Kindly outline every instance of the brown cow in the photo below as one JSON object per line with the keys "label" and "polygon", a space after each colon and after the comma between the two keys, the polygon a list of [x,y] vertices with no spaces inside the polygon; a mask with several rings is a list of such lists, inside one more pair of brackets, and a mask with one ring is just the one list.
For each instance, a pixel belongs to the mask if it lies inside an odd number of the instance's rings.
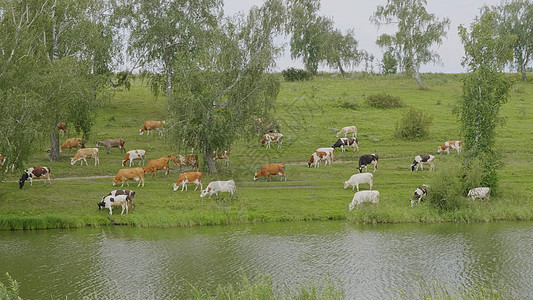
{"label": "brown cow", "polygon": [[82,138],[70,138],[69,140],[68,138],[60,148],[60,152],[63,150],[67,149],[76,148],[78,147],[83,148],[85,147]]}
{"label": "brown cow", "polygon": [[123,138],[120,138],[116,139],[107,139],[103,141],[97,141],[96,146],[97,147],[103,146],[105,147],[108,154],[110,153],[109,150],[113,147],[118,147],[121,151],[122,152],[126,152],[126,150],[124,146],[125,142]]}
{"label": "brown cow", "polygon": [[153,159],[149,161],[144,169],[144,173],[152,172],[152,176],[156,176],[156,171],[161,169],[166,170],[165,175],[167,175],[169,171],[169,156],[165,157],[162,157],[157,159]]}
{"label": "brown cow", "polygon": [[270,175],[279,175],[280,177],[280,182],[284,177],[286,182],[285,168],[285,164],[281,163],[279,164],[264,164],[259,171],[255,175],[253,180],[257,180],[260,176],[264,176],[268,179],[270,179]]}
{"label": "brown cow", "polygon": [[144,172],[143,168],[131,168],[129,169],[120,169],[117,173],[117,174],[113,180],[113,186],[115,186],[118,182],[122,182],[121,188],[122,187],[123,187],[125,181],[128,186],[129,186],[129,183],[125,180],[134,180],[139,182],[138,187],[142,184],[142,187],[144,187]]}
{"label": "brown cow", "polygon": [[229,158],[230,152],[228,151],[221,151],[217,153],[215,152],[214,151],[212,157],[215,161],[218,159],[223,159],[226,166],[229,166],[230,164]]}
{"label": "brown cow", "polygon": [[57,124],[58,130],[62,135],[63,138],[66,133],[67,133],[66,124],[65,122],[60,122]]}
{"label": "brown cow", "polygon": [[196,185],[195,191],[198,188],[199,184],[202,190],[203,186],[201,181],[202,179],[202,172],[186,172],[181,174],[180,174],[175,184],[173,184],[173,190],[175,191],[179,188],[180,184],[182,187],[182,191],[187,190],[187,186],[186,183],[195,183]]}
{"label": "brown cow", "polygon": [[159,135],[163,135],[162,126],[166,123],[163,121],[158,121],[148,120],[150,121],[145,121],[142,127],[139,132],[140,135],[144,135],[143,134],[145,130],[147,133],[148,136],[150,132],[150,131],[154,129],[155,129],[158,131]]}

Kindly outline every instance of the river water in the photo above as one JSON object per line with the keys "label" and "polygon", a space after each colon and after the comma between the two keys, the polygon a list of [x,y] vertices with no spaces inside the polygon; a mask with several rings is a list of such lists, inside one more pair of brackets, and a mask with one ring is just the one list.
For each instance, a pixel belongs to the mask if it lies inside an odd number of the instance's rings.
{"label": "river water", "polygon": [[319,222],[278,223],[190,228],[152,229],[121,227],[31,231],[0,231],[0,281],[7,283],[3,275],[7,272],[20,283],[20,296],[25,299],[80,299],[86,296],[116,299],[182,299],[191,297],[190,285],[203,289],[214,289],[216,284],[238,283],[243,275],[251,279],[258,279],[262,274],[268,276],[278,289],[290,289],[309,282],[321,284],[327,279],[343,288],[347,299],[411,299],[424,295],[424,283],[431,286],[435,284],[452,294],[462,291],[485,287],[501,290],[516,299],[533,299],[533,222],[506,222],[475,224],[429,224],[364,225],[333,221]]}

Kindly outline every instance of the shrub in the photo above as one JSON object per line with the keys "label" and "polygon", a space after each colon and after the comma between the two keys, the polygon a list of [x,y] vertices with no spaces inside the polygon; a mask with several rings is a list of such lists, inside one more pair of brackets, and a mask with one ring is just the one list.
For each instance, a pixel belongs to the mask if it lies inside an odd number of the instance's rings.
{"label": "shrub", "polygon": [[396,128],[395,135],[399,137],[411,139],[421,139],[427,137],[429,134],[429,128],[432,123],[433,117],[427,114],[423,111],[411,107],[404,115],[400,121],[396,124]]}
{"label": "shrub", "polygon": [[399,97],[389,95],[385,93],[381,93],[383,94],[377,94],[368,96],[366,99],[370,106],[377,108],[397,108],[405,106]]}
{"label": "shrub", "polygon": [[462,191],[463,187],[460,178],[459,172],[450,168],[445,167],[436,171],[429,184],[430,186],[427,198],[429,203],[436,208],[444,210],[454,210],[460,207],[461,202],[463,199]]}
{"label": "shrub", "polygon": [[346,109],[350,109],[355,110],[359,108],[359,104],[356,100],[348,101],[350,100],[346,100],[341,102],[340,103],[340,107]]}
{"label": "shrub", "polygon": [[290,82],[307,80],[311,79],[312,75],[312,73],[308,71],[300,69],[296,69],[292,67],[282,71],[282,74],[285,80]]}

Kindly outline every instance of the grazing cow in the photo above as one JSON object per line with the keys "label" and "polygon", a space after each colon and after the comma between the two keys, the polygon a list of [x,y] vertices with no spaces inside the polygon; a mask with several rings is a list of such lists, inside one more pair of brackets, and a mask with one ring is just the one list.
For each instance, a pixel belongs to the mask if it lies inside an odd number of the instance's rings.
{"label": "grazing cow", "polygon": [[129,213],[128,208],[129,197],[126,195],[119,195],[115,196],[109,195],[103,197],[101,202],[98,203],[99,208],[100,210],[103,206],[105,208],[109,208],[109,214],[112,215],[112,207],[115,206],[121,206],[122,209],[121,216],[124,212],[125,209],[127,215]]}
{"label": "grazing cow", "polygon": [[125,158],[122,163],[122,166],[125,166],[127,161],[129,160],[129,167],[130,167],[134,164],[133,161],[134,160],[139,160],[138,166],[139,165],[140,167],[141,163],[144,165],[144,163],[146,151],[141,149],[136,149],[138,150],[131,150],[127,152]]}
{"label": "grazing cow", "polygon": [[467,196],[471,198],[471,200],[480,199],[489,199],[490,197],[490,188],[488,187],[479,187],[471,189],[470,189]]}
{"label": "grazing cow", "polygon": [[332,161],[331,156],[332,152],[330,152],[318,151],[313,153],[308,163],[308,167],[310,168],[313,164],[315,168],[319,167],[320,161],[324,161],[325,163],[325,167]]}
{"label": "grazing cow", "polygon": [[359,185],[362,184],[369,184],[370,188],[370,190],[372,190],[373,184],[373,174],[371,173],[358,173],[360,174],[355,174],[350,177],[350,179],[344,182],[344,188],[345,190],[348,186],[352,186],[352,193],[356,187],[357,188],[357,192],[359,192]]}
{"label": "grazing cow", "polygon": [[423,184],[414,191],[414,199],[411,200],[411,207],[414,207],[414,204],[417,199],[419,204],[425,196],[427,196],[427,192],[429,187],[429,185]]}
{"label": "grazing cow", "polygon": [[75,165],[77,161],[81,161],[80,164],[82,166],[84,161],[88,167],[87,158],[94,158],[95,162],[95,166],[100,163],[99,162],[99,156],[98,158],[99,149],[97,148],[82,148],[84,149],[79,149],[73,158],[71,158],[71,165]]}
{"label": "grazing cow", "polygon": [[440,153],[443,151],[445,151],[449,156],[449,153],[450,149],[455,150],[456,150],[458,154],[461,153],[462,147],[462,141],[446,141],[443,145],[439,146],[437,152]]}
{"label": "grazing cow", "polygon": [[168,157],[179,167],[180,171],[183,165],[187,166],[191,166],[191,168],[198,169],[198,162],[199,162],[197,154],[179,155],[175,155],[173,154]]}
{"label": "grazing cow", "polygon": [[[122,214],[124,210],[123,201],[121,201],[125,195],[126,197],[126,203],[132,206],[132,211],[135,207],[135,203],[134,199],[135,193],[134,191],[126,190],[113,190],[107,195],[102,197],[102,201],[98,203],[99,210],[106,207],[110,209],[110,214],[112,214],[111,210],[111,206],[116,206],[120,205],[123,206]],[[126,208],[126,213],[128,213],[128,208],[126,204]],[[118,200],[116,200],[118,196]],[[110,204],[112,205],[105,205]]]}
{"label": "grazing cow", "polygon": [[46,187],[46,180],[47,178],[50,185],[51,187],[52,185],[51,178],[52,180],[53,176],[50,171],[50,168],[46,167],[41,167],[37,166],[39,167],[31,167],[25,170],[20,179],[19,180],[19,185],[20,189],[22,189],[26,180],[29,180],[30,184],[31,187],[32,185],[33,178],[41,178],[45,179],[44,183]]}
{"label": "grazing cow", "polygon": [[331,159],[330,163],[332,163],[333,160],[334,162],[334,156],[335,148],[329,147],[322,147],[324,148],[319,148],[315,150],[315,152],[319,152],[321,151],[326,152],[330,152],[331,154]]}
{"label": "grazing cow", "polygon": [[283,134],[281,133],[269,133],[264,135],[262,140],[260,142],[263,146],[266,142],[266,149],[270,148],[270,143],[277,143],[278,145],[278,149],[282,147],[282,142]]}
{"label": "grazing cow", "polygon": [[116,139],[107,139],[103,141],[97,141],[96,146],[97,147],[103,146],[105,147],[108,154],[111,153],[109,152],[110,148],[115,147],[119,148],[121,151],[122,152],[126,152],[126,150],[124,146],[125,142],[123,138],[120,138]]}
{"label": "grazing cow", "polygon": [[218,198],[218,193],[221,192],[229,192],[230,194],[230,198],[233,198],[234,193],[236,198],[238,198],[235,182],[232,180],[228,181],[213,181],[209,183],[205,190],[202,191],[200,197],[204,197],[209,194],[209,199],[214,193]]}
{"label": "grazing cow", "polygon": [[364,191],[360,191],[355,193],[353,197],[352,201],[349,205],[349,211],[352,211],[354,208],[356,205],[358,209],[360,207],[358,206],[364,202],[370,202],[374,204],[380,203],[379,202],[379,192],[377,191],[366,190]]}
{"label": "grazing cow", "polygon": [[348,127],[344,127],[338,132],[337,132],[336,136],[339,137],[343,134],[346,139],[348,133],[352,133],[352,137],[354,137],[354,139],[357,135],[357,130],[355,126],[346,126]]}
{"label": "grazing cow", "polygon": [[203,189],[202,181],[201,183],[202,177],[202,172],[187,172],[179,175],[177,181],[173,186],[173,190],[175,191],[179,188],[180,184],[182,187],[182,191],[187,190],[187,186],[186,183],[195,183],[196,185],[195,192],[200,184],[201,190]]}
{"label": "grazing cow", "polygon": [[280,182],[284,177],[286,182],[285,165],[286,164],[281,163],[279,164],[264,164],[259,171],[259,172],[255,173],[254,178],[254,180],[257,180],[260,176],[264,176],[267,178],[266,182],[269,178],[271,181],[270,175],[279,175],[280,177]]}
{"label": "grazing cow", "polygon": [[117,173],[117,174],[113,180],[113,186],[115,186],[118,182],[122,182],[121,188],[122,187],[123,187],[125,181],[128,187],[129,183],[125,180],[134,180],[139,182],[138,187],[142,184],[142,187],[144,187],[144,172],[143,168],[131,168],[129,169],[120,169]]}
{"label": "grazing cow", "polygon": [[415,171],[415,166],[417,171],[418,171],[419,167],[423,170],[423,164],[427,164],[426,163],[430,166],[430,171],[433,171],[434,169],[434,158],[436,158],[432,155],[417,155],[414,160],[411,166],[411,171]]}
{"label": "grazing cow", "polygon": [[68,138],[60,148],[60,152],[63,150],[68,149],[80,147],[80,148],[84,148],[84,143],[82,139],[83,138],[70,138],[69,140]]}
{"label": "grazing cow", "polygon": [[214,151],[212,156],[213,160],[222,159],[224,160],[224,164],[227,166],[231,165],[230,164],[229,158],[230,152],[228,151],[222,151],[217,153]]}
{"label": "grazing cow", "polygon": [[59,122],[57,125],[58,130],[62,135],[63,138],[66,133],[67,133],[66,124],[65,122]]}
{"label": "grazing cow", "polygon": [[360,172],[361,174],[362,172],[362,168],[365,167],[365,170],[368,171],[367,165],[371,163],[374,167],[373,173],[374,172],[378,169],[378,159],[379,159],[378,155],[374,154],[366,154],[368,155],[364,155],[359,158],[358,169]]}
{"label": "grazing cow", "polygon": [[156,121],[148,120],[150,121],[145,121],[142,127],[139,132],[141,136],[146,130],[147,134],[148,136],[150,132],[150,131],[154,129],[155,129],[158,131],[159,135],[163,135],[162,126],[166,123],[163,121]]}
{"label": "grazing cow", "polygon": [[149,161],[144,169],[144,173],[152,172],[152,176],[156,176],[157,169],[158,170],[166,170],[165,174],[166,176],[169,172],[169,156],[165,157],[162,157],[157,159],[153,159]]}
{"label": "grazing cow", "polygon": [[345,150],[345,147],[349,146],[353,147],[353,152],[355,152],[356,148],[359,153],[358,140],[357,138],[341,138],[337,140],[337,141],[333,146],[332,144],[332,148],[341,148],[342,152],[346,151]]}

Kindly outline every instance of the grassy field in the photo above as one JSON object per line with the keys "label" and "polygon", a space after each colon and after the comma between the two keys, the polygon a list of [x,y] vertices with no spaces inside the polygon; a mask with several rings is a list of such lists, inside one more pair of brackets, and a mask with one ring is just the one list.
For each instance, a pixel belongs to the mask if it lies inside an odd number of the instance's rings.
{"label": "grassy field", "polygon": [[[231,167],[226,167],[217,162],[220,174],[204,174],[204,187],[212,180],[235,179],[240,198],[199,198],[200,191],[172,191],[172,186],[180,173],[174,165],[169,175],[158,173],[156,178],[147,175],[145,188],[138,188],[132,183],[129,188],[136,191],[136,209],[132,214],[120,216],[118,209],[110,217],[107,210],[98,210],[96,205],[103,195],[116,188],[110,182],[120,167],[124,154],[114,147],[108,155],[104,148],[100,148],[100,165],[95,167],[92,158],[88,166],[70,165],[70,159],[77,150],[64,150],[59,161],[51,163],[47,158],[46,140],[28,166],[49,166],[55,176],[54,186],[44,187],[42,181],[34,181],[33,187],[26,186],[21,190],[16,182],[21,175],[7,173],[6,181],[0,183],[0,229],[33,229],[96,226],[115,224],[164,227],[224,224],[273,221],[345,219],[354,222],[459,222],[533,219],[533,195],[532,144],[533,116],[530,112],[533,93],[533,83],[520,81],[518,75],[508,75],[517,80],[511,92],[509,102],[502,107],[501,114],[506,120],[505,126],[499,127],[496,148],[502,152],[504,165],[499,174],[501,184],[500,195],[482,203],[470,203],[465,200],[461,210],[442,212],[425,203],[415,208],[410,208],[410,199],[415,188],[427,182],[441,170],[448,170],[461,165],[461,156],[454,151],[448,156],[436,154],[437,146],[448,140],[461,139],[459,122],[453,112],[461,95],[462,85],[460,74],[425,74],[423,78],[430,89],[420,90],[413,79],[401,76],[375,76],[355,74],[346,80],[334,74],[325,74],[306,82],[282,83],[275,114],[284,135],[283,149],[264,149],[256,139],[243,138],[231,148]],[[148,160],[173,153],[169,141],[156,135],[138,135],[144,120],[165,120],[165,98],[155,99],[150,93],[150,88],[137,81],[131,91],[115,90],[113,99],[98,112],[92,137],[85,145],[94,147],[97,140],[124,137],[127,149],[146,149]],[[348,206],[353,196],[351,189],[343,190],[343,182],[356,173],[358,154],[379,154],[379,169],[374,175],[374,188],[381,193],[379,206],[368,205],[348,213]],[[307,168],[307,161],[317,147],[330,147],[337,139],[334,135],[338,129],[350,125],[357,125],[360,153],[335,151],[336,162],[329,168]],[[434,117],[429,138],[417,142],[394,137],[395,124],[410,107],[422,109]],[[253,175],[263,163],[286,162],[287,182],[279,182],[276,175],[272,182],[253,181]],[[370,107],[365,100],[365,96],[384,92],[399,97],[406,104],[404,108],[380,109]],[[436,172],[423,171],[411,172],[409,168],[414,156],[420,154],[435,154]],[[189,153],[190,149],[182,149],[181,154]],[[73,132],[67,137],[76,137]]]}

